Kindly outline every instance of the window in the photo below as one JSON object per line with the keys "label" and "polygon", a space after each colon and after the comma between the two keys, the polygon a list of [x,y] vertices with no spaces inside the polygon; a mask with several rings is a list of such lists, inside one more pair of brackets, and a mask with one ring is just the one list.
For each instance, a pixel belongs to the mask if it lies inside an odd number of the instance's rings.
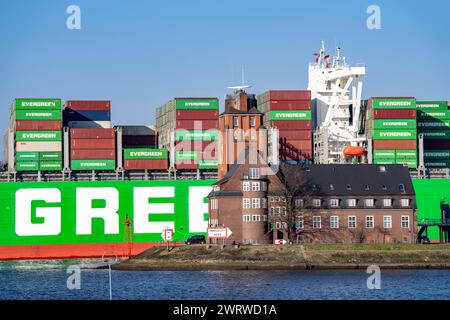
{"label": "window", "polygon": [[339,207],[339,199],[330,199],[330,207]]}
{"label": "window", "polygon": [[256,125],[255,117],[250,117],[250,127],[255,127]]}
{"label": "window", "polygon": [[269,197],[269,202],[274,202],[274,197]]}
{"label": "window", "polygon": [[280,197],[280,202],[286,203],[286,198],[284,197]]}
{"label": "window", "polygon": [[243,198],[243,209],[250,209],[250,199],[248,198]]}
{"label": "window", "polygon": [[409,229],[410,225],[409,220],[409,216],[401,216],[401,224],[402,228],[406,228]]}
{"label": "window", "polygon": [[348,184],[347,183],[346,188],[348,191],[352,190],[351,186],[352,185]]}
{"label": "window", "polygon": [[382,185],[382,189],[384,190],[388,190],[387,189],[386,185]]}
{"label": "window", "polygon": [[213,191],[217,192],[220,191],[220,186],[217,186],[217,185],[213,187]]}
{"label": "window", "polygon": [[270,209],[270,214],[273,216],[275,216],[275,209],[276,208],[272,207]]}
{"label": "window", "polygon": [[237,117],[233,117],[233,125],[234,127],[238,127],[239,125],[239,118]]}
{"label": "window", "polygon": [[330,227],[333,229],[338,229],[339,227],[339,217],[337,216],[331,216],[330,219]]}
{"label": "window", "polygon": [[383,225],[385,229],[391,229],[392,227],[392,216],[384,216],[383,219]]}
{"label": "window", "polygon": [[261,216],[259,215],[252,215],[252,220],[253,222],[257,222],[261,221]]}
{"label": "window", "polygon": [[261,198],[261,204],[263,209],[266,209],[267,207],[267,199],[265,198]]}
{"label": "window", "polygon": [[303,216],[297,216],[295,220],[295,227],[297,230],[305,228],[304,227],[304,220]]}
{"label": "window", "polygon": [[280,216],[281,212],[281,208],[280,207],[276,207],[275,210],[275,216]]}
{"label": "window", "polygon": [[218,225],[218,219],[210,219],[210,225],[208,226],[213,227],[217,227]]}
{"label": "window", "polygon": [[295,206],[296,208],[300,208],[303,207],[303,199],[295,199]]}
{"label": "window", "polygon": [[401,206],[404,207],[409,207],[410,205],[410,203],[409,199],[401,199]]}
{"label": "window", "polygon": [[246,181],[244,182],[243,183],[243,191],[246,192],[246,191],[250,191],[250,182]]}
{"label": "window", "polygon": [[211,202],[211,209],[218,209],[218,199],[212,199]]}
{"label": "window", "polygon": [[262,221],[267,222],[268,220],[268,216],[266,215],[262,215]]}
{"label": "window", "polygon": [[321,217],[319,216],[313,216],[313,228],[316,229],[321,229]]}
{"label": "window", "polygon": [[333,191],[335,190],[335,188],[333,184],[330,184],[330,190]]}
{"label": "window", "polygon": [[252,198],[252,208],[255,209],[259,209],[260,207],[260,198]]}
{"label": "window", "polygon": [[368,198],[370,199],[365,199],[365,207],[374,207],[374,199],[372,199]]}
{"label": "window", "polygon": [[374,228],[374,216],[366,216],[366,228]]}
{"label": "window", "polygon": [[243,221],[245,222],[249,222],[250,220],[250,215],[243,215]]}
{"label": "window", "polygon": [[252,191],[260,191],[260,183],[258,182],[252,182]]}
{"label": "window", "polygon": [[383,199],[383,206],[386,207],[391,207],[392,205],[392,199]]}
{"label": "window", "polygon": [[287,211],[286,207],[281,207],[281,213],[284,217],[285,215],[286,217]]}
{"label": "window", "polygon": [[401,193],[405,193],[406,191],[405,192],[405,188],[404,184],[399,184],[399,190]]}
{"label": "window", "polygon": [[370,186],[367,184],[366,184],[364,189],[367,191],[370,190]]}
{"label": "window", "polygon": [[259,179],[260,177],[260,168],[250,168],[249,171],[249,175],[250,179]]}
{"label": "window", "polygon": [[267,183],[265,182],[261,182],[261,187],[262,191],[267,191]]}
{"label": "window", "polygon": [[313,199],[313,206],[316,207],[316,208],[321,206],[321,199]]}
{"label": "window", "polygon": [[356,216],[348,216],[348,228],[353,229],[357,227],[356,224]]}
{"label": "window", "polygon": [[276,222],[275,225],[276,229],[287,229],[287,223],[283,222]]}
{"label": "window", "polygon": [[348,199],[347,202],[348,207],[356,207],[357,203],[357,200],[355,199]]}

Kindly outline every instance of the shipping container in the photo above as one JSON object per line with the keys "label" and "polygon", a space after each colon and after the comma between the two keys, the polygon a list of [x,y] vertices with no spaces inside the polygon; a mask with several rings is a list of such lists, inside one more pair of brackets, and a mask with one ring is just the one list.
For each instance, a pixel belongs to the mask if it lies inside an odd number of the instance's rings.
{"label": "shipping container", "polygon": [[424,136],[424,139],[427,140],[450,140],[450,130],[443,130],[423,131],[421,130],[417,133],[425,135]]}
{"label": "shipping container", "polygon": [[219,132],[218,130],[176,130],[176,140],[180,141],[181,140],[197,140],[210,141],[217,140]]}
{"label": "shipping container", "polygon": [[373,139],[376,140],[416,140],[417,138],[417,131],[413,130],[374,130],[373,133]]}
{"label": "shipping container", "polygon": [[416,119],[416,117],[417,113],[415,109],[404,109],[392,110],[382,109],[378,109],[376,110],[371,110],[371,118],[374,119]]}
{"label": "shipping container", "polygon": [[197,170],[198,168],[198,164],[179,163],[175,163],[177,164],[175,165],[177,170]]}
{"label": "shipping container", "polygon": [[16,121],[16,123],[15,127],[17,131],[54,131],[61,130],[62,126],[61,121],[43,121],[23,120],[19,120],[21,121]]}
{"label": "shipping container", "polygon": [[442,149],[450,149],[450,139],[446,140],[442,140],[439,139],[435,140],[424,140],[424,148],[427,149],[437,150]]}
{"label": "shipping container", "polygon": [[369,105],[374,109],[416,109],[416,99],[414,98],[371,98],[369,101]]}
{"label": "shipping container", "polygon": [[60,131],[16,131],[16,141],[61,141],[62,139],[62,132]]}
{"label": "shipping container", "polygon": [[273,101],[268,101],[261,105],[259,106],[263,106],[262,110],[266,111],[277,110],[282,110],[280,111],[286,110],[290,111],[297,110],[311,110],[311,100],[288,100],[284,101],[272,100]]}
{"label": "shipping container", "polygon": [[373,143],[373,148],[376,150],[408,150],[417,149],[417,140],[374,140]]}
{"label": "shipping container", "polygon": [[62,150],[62,145],[61,141],[37,141],[33,142],[21,141],[17,141],[16,144],[16,152],[61,152]]}
{"label": "shipping container", "polygon": [[422,120],[418,122],[417,127],[418,125],[418,130],[449,130],[450,128],[450,120],[430,120],[426,121]]}
{"label": "shipping container", "polygon": [[374,120],[373,123],[373,129],[390,130],[402,129],[411,130],[416,130],[417,126],[417,121],[413,119],[407,119],[403,120],[399,119],[383,119],[379,120]]}
{"label": "shipping container", "polygon": [[78,111],[65,108],[63,112],[63,117],[64,123],[68,123],[70,121],[111,121],[111,115],[110,111]]}
{"label": "shipping container", "polygon": [[125,160],[124,163],[124,169],[127,170],[146,170],[144,169],[151,170],[167,170],[168,168],[168,160],[166,159],[162,159],[158,160],[157,159],[153,160]]}
{"label": "shipping container", "polygon": [[217,120],[219,115],[219,114],[218,110],[177,110],[176,113],[176,120]]}
{"label": "shipping container", "polygon": [[425,161],[425,167],[430,168],[450,168],[450,160],[436,160],[432,161],[428,160],[429,161]]}
{"label": "shipping container", "polygon": [[62,164],[61,162],[53,161],[45,161],[39,163],[39,170],[44,171],[61,171],[62,169]]}
{"label": "shipping container", "polygon": [[271,90],[263,94],[265,97],[265,101],[272,100],[311,100],[311,92],[308,90]]}
{"label": "shipping container", "polygon": [[375,164],[396,164],[395,158],[377,158],[379,159],[374,159],[373,162]]}
{"label": "shipping container", "polygon": [[417,115],[418,119],[429,120],[437,120],[435,119],[444,120],[450,120],[450,110],[446,110],[436,111],[432,109],[433,110],[429,110],[423,111],[419,110],[417,111]]}
{"label": "shipping container", "polygon": [[218,129],[219,127],[219,121],[217,120],[179,120],[181,121],[176,121],[176,129],[193,130],[201,130]]}
{"label": "shipping container", "polygon": [[62,161],[62,152],[40,152],[39,155],[39,160],[42,161]]}
{"label": "shipping container", "polygon": [[190,140],[186,140],[184,141],[176,141],[175,144],[175,149],[178,150],[194,150],[198,151],[209,150],[209,151],[217,149],[217,145],[218,146],[216,141],[208,141]]}
{"label": "shipping container", "polygon": [[15,110],[61,110],[61,100],[59,99],[41,99],[28,98],[24,99],[15,99],[14,104]]}
{"label": "shipping container", "polygon": [[74,149],[115,149],[115,140],[113,139],[72,139],[71,142],[71,148]]}
{"label": "shipping container", "polygon": [[15,113],[15,119],[18,120],[36,120],[49,121],[54,120],[61,121],[62,117],[62,114],[60,110],[17,110]]}
{"label": "shipping container", "polygon": [[396,150],[395,153],[396,159],[402,158],[403,159],[409,159],[414,158],[412,159],[417,159],[418,155],[417,149],[413,149],[415,150]]}
{"label": "shipping container", "polygon": [[396,150],[379,150],[377,149],[373,151],[373,154],[374,158],[380,158],[384,159],[388,158],[391,159],[395,159],[395,154]]}
{"label": "shipping container", "polygon": [[115,150],[113,149],[100,149],[94,148],[96,149],[72,149],[71,152],[71,159],[74,160],[94,160],[98,159],[113,160],[115,159]]}
{"label": "shipping container", "polygon": [[310,140],[290,140],[286,142],[293,146],[297,149],[301,151],[305,150],[305,152],[307,151],[311,151],[312,149],[312,141]]}
{"label": "shipping container", "polygon": [[16,161],[18,162],[22,162],[26,161],[28,162],[39,161],[39,153],[37,152],[17,152],[16,155]]}
{"label": "shipping container", "polygon": [[429,160],[438,159],[450,160],[450,150],[425,150],[424,153],[424,158]]}
{"label": "shipping container", "polygon": [[71,129],[70,130],[70,138],[73,139],[114,139],[115,135],[115,133],[114,129],[92,128],[73,128]]}
{"label": "shipping container", "polygon": [[219,107],[219,102],[217,98],[175,98],[176,109],[179,110],[190,110],[194,109],[198,110],[205,109],[218,109]]}
{"label": "shipping container", "polygon": [[122,145],[145,145],[156,146],[157,144],[157,136],[153,135],[148,135],[128,136],[130,135],[124,136],[123,134],[122,139]]}
{"label": "shipping container", "polygon": [[87,111],[92,110],[103,110],[110,111],[111,109],[111,103],[110,101],[90,100],[70,100],[65,103],[66,108],[69,108],[73,110],[83,110]]}
{"label": "shipping container", "polygon": [[16,170],[19,171],[38,171],[39,169],[39,164],[36,160],[36,162],[17,162],[16,165]]}
{"label": "shipping container", "polygon": [[67,126],[73,128],[112,128],[112,124],[111,121],[69,121],[68,123],[67,121]]}
{"label": "shipping container", "polygon": [[284,138],[288,140],[311,140],[312,138],[312,131],[310,130],[279,130],[278,134],[280,138]]}
{"label": "shipping container", "polygon": [[153,126],[137,125],[126,125],[122,126],[117,126],[122,128],[122,135],[125,136],[156,136],[157,133],[155,128]]}
{"label": "shipping container", "polygon": [[168,150],[164,149],[124,149],[124,159],[127,160],[159,160],[168,159]]}
{"label": "shipping container", "polygon": [[287,110],[289,111],[270,111],[269,114],[269,120],[273,121],[280,120],[294,121],[299,120],[311,120],[311,111],[307,110],[301,110],[291,111]]}
{"label": "shipping container", "polygon": [[182,150],[184,151],[177,150],[175,154],[175,159],[178,161],[189,161],[189,162],[193,160],[197,161],[199,158],[199,151],[189,150]]}
{"label": "shipping container", "polygon": [[294,120],[290,121],[269,121],[270,127],[277,128],[281,131],[288,130],[311,130],[311,121],[305,120]]}
{"label": "shipping container", "polygon": [[115,161],[113,160],[102,159],[98,160],[99,159],[95,160],[71,160],[71,169],[74,170],[82,170],[80,171],[87,170],[114,170],[115,168]]}
{"label": "shipping container", "polygon": [[427,111],[448,110],[448,102],[446,101],[426,101],[428,102],[421,101],[417,101],[416,104],[416,108],[420,110]]}
{"label": "shipping container", "polygon": [[212,169],[214,170],[218,168],[218,160],[214,160],[204,159],[203,160],[199,160],[198,168],[202,170],[208,169]]}

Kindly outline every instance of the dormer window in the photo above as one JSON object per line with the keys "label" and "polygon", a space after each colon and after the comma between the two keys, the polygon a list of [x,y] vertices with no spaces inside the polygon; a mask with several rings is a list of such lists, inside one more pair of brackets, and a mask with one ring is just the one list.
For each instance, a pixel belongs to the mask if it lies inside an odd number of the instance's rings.
{"label": "dormer window", "polygon": [[347,190],[350,191],[352,190],[351,185],[349,184],[347,184],[346,187]]}
{"label": "dormer window", "polygon": [[249,168],[249,178],[252,179],[260,179],[260,168]]}
{"label": "dormer window", "polygon": [[382,190],[387,190],[387,186],[386,185],[382,185]]}
{"label": "dormer window", "polygon": [[370,187],[367,183],[364,188],[366,191],[370,190]]}
{"label": "dormer window", "polygon": [[213,188],[213,191],[217,192],[220,191],[220,186],[215,185]]}
{"label": "dormer window", "polygon": [[335,188],[333,184],[330,184],[330,190],[333,191],[335,190]]}
{"label": "dormer window", "polygon": [[405,190],[405,188],[404,184],[399,184],[399,192],[403,193],[407,192]]}

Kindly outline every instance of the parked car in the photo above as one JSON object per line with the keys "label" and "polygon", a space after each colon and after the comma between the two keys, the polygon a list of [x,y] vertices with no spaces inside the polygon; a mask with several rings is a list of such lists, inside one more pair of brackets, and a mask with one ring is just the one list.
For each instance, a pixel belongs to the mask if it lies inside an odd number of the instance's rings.
{"label": "parked car", "polygon": [[194,244],[204,244],[206,243],[206,239],[204,235],[195,235],[189,238],[185,241],[185,244],[189,245]]}

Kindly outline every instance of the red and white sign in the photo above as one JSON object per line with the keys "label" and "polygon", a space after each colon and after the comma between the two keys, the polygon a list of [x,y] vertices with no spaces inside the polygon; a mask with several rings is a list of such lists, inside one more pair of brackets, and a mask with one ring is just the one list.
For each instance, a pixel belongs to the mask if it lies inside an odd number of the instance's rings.
{"label": "red and white sign", "polygon": [[274,245],[283,245],[287,244],[287,241],[283,239],[274,239]]}
{"label": "red and white sign", "polygon": [[207,229],[207,232],[208,238],[213,239],[225,239],[230,237],[232,233],[232,232],[228,227],[224,227],[216,228],[211,227]]}
{"label": "red and white sign", "polygon": [[173,240],[173,230],[171,229],[164,229],[161,235],[164,241],[168,242]]}

